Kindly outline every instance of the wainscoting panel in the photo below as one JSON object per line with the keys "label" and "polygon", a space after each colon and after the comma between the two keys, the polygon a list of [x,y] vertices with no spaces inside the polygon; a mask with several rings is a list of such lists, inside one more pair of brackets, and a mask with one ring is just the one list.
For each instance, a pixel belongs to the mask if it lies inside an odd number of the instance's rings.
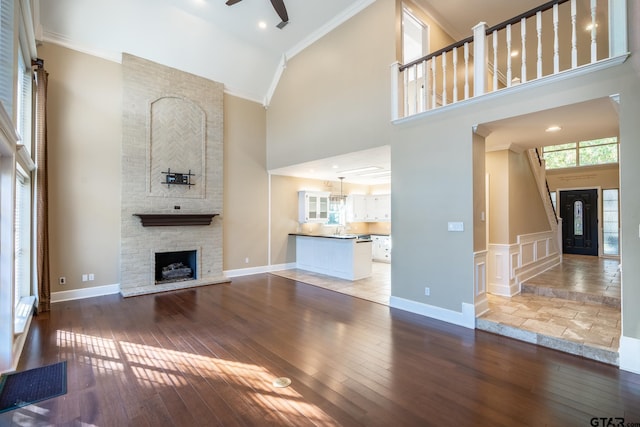
{"label": "wainscoting panel", "polygon": [[490,244],[487,257],[488,267],[488,291],[492,294],[504,296],[512,296],[519,293],[522,282],[560,263],[561,255],[557,248],[557,236],[553,231],[543,232],[518,236],[516,244]]}

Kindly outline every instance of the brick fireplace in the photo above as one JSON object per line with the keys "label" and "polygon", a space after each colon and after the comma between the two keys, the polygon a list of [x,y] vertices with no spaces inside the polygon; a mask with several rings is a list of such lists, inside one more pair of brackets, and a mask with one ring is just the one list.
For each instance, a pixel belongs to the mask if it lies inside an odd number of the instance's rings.
{"label": "brick fireplace", "polygon": [[[223,207],[223,85],[215,82],[130,55],[123,54],[123,128],[121,216],[121,292],[124,297],[226,282],[222,269],[222,221],[220,217]],[[193,272],[192,277],[174,281],[158,281],[156,268],[157,254],[178,253],[191,252],[189,260]],[[208,221],[199,221],[204,216]]]}

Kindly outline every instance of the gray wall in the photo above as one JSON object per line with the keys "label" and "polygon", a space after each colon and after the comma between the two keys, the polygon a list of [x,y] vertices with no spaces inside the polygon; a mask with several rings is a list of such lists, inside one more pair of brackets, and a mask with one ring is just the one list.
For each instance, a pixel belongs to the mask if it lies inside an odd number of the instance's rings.
{"label": "gray wall", "polygon": [[[392,294],[453,310],[460,311],[460,302],[472,302],[471,231],[466,228],[472,224],[470,151],[473,125],[530,113],[555,107],[620,94],[620,134],[622,217],[622,243],[623,285],[623,335],[635,338],[640,337],[640,313],[632,308],[640,299],[640,268],[636,260],[640,258],[640,240],[636,234],[640,221],[640,174],[636,165],[640,158],[640,122],[637,118],[640,107],[640,82],[637,64],[630,60],[620,65],[536,87],[523,86],[499,97],[488,97],[451,109],[435,112],[420,120],[397,125],[392,144],[392,165],[393,175],[392,194],[394,249],[392,268]],[[446,233],[446,221],[465,220],[465,233]],[[426,283],[431,286],[431,297],[425,297],[422,291]],[[416,245],[424,249],[415,252]]]}

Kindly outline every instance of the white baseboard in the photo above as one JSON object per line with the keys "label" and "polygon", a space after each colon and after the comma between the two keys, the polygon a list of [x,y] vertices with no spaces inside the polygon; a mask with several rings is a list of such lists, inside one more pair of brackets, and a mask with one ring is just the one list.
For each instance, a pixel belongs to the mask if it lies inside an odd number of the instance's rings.
{"label": "white baseboard", "polygon": [[474,304],[462,303],[462,312],[457,312],[439,307],[434,306],[393,296],[391,296],[389,306],[399,309],[457,325],[472,329],[475,329],[475,320],[476,318],[475,309]]}
{"label": "white baseboard", "polygon": [[489,283],[488,290],[490,294],[502,296],[511,297],[519,293],[520,291],[518,283],[512,283],[511,285],[507,284],[493,283]]}
{"label": "white baseboard", "polygon": [[89,298],[106,295],[116,294],[120,292],[120,284],[114,284],[112,285],[108,285],[85,288],[65,291],[55,292],[51,294],[51,303],[54,303],[72,300]]}
{"label": "white baseboard", "polygon": [[223,272],[225,276],[230,278],[256,274],[267,273],[269,272],[296,268],[296,263],[289,263],[285,264],[279,264],[275,265],[254,267],[241,269],[227,270]]}
{"label": "white baseboard", "polygon": [[620,369],[634,373],[640,374],[640,339],[623,336],[621,336],[619,350],[619,365]]}

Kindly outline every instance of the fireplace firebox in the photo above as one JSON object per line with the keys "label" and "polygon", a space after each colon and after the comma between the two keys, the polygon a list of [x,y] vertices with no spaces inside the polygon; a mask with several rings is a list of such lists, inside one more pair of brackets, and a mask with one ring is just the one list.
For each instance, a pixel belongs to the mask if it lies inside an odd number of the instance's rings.
{"label": "fireplace firebox", "polygon": [[155,253],[155,285],[189,280],[193,280],[197,279],[197,250],[181,251]]}

